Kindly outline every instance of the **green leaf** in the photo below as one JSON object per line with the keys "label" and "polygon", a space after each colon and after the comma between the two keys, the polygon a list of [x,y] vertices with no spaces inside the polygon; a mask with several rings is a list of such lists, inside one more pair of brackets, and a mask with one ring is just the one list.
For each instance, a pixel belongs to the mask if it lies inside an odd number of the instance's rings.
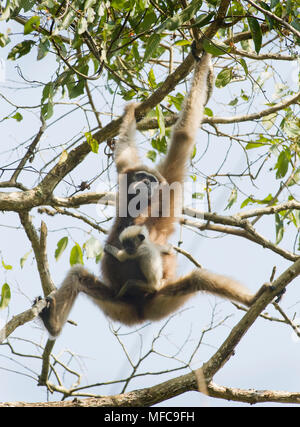
{"label": "green leaf", "polygon": [[192,27],[196,26],[197,28],[201,28],[206,25],[210,23],[211,19],[214,17],[215,13],[216,12],[212,12],[208,14],[206,13],[199,15],[195,20],[195,24],[192,25]]}
{"label": "green leaf", "polygon": [[192,194],[192,199],[203,200],[204,198],[204,193],[196,192]]}
{"label": "green leaf", "polygon": [[242,203],[240,207],[241,208],[242,208],[248,205],[249,204],[253,204],[255,202],[252,197],[249,197],[245,199]]}
{"label": "green leaf", "polygon": [[103,253],[103,249],[98,239],[97,239],[92,236],[91,235],[90,239],[85,242],[84,247],[86,251],[86,254],[87,258],[94,258],[99,257],[99,255]]}
{"label": "green leaf", "polygon": [[204,109],[204,114],[209,117],[213,117],[213,112],[210,108],[206,107]]}
{"label": "green leaf", "polygon": [[194,159],[197,153],[197,147],[195,143],[192,154],[191,155],[191,159]]}
{"label": "green leaf", "polygon": [[7,20],[10,16],[10,12],[13,8],[13,4],[12,3],[10,0],[7,0],[6,6],[5,6],[4,10],[1,11],[0,21],[5,20]]}
{"label": "green leaf", "polygon": [[235,98],[231,101],[230,101],[228,105],[231,106],[236,106],[238,103],[238,98],[237,97]]}
{"label": "green leaf", "polygon": [[47,120],[51,118],[53,114],[53,102],[50,98],[49,101],[49,102],[45,104],[42,105],[41,112],[44,119]]}
{"label": "green leaf", "polygon": [[24,26],[24,35],[26,35],[30,33],[35,30],[37,30],[40,24],[40,20],[39,16],[33,16],[28,20]]}
{"label": "green leaf", "polygon": [[3,266],[5,270],[12,270],[13,267],[10,265],[5,264],[4,260],[2,258],[2,266]]}
{"label": "green leaf", "polygon": [[156,108],[156,114],[158,122],[158,124],[160,131],[160,139],[162,139],[165,135],[165,123],[163,114],[160,105],[157,105]]}
{"label": "green leaf", "polygon": [[235,188],[233,188],[231,192],[230,196],[228,200],[228,203],[225,209],[225,210],[230,209],[235,202],[236,202],[237,198],[237,189]]}
{"label": "green leaf", "polygon": [[148,81],[152,89],[153,89],[157,86],[154,73],[154,72],[152,67],[148,74]]}
{"label": "green leaf", "polygon": [[165,137],[161,138],[158,138],[152,139],[151,144],[153,148],[157,150],[157,151],[161,153],[166,154],[167,150],[167,142]]}
{"label": "green leaf", "polygon": [[54,93],[54,85],[51,81],[50,83],[47,83],[44,88],[42,94],[41,103],[44,103],[48,98],[52,98]]}
{"label": "green leaf", "polygon": [[55,258],[57,262],[66,248],[68,244],[68,237],[64,237],[58,241],[56,250],[55,251]]}
{"label": "green leaf", "polygon": [[22,113],[21,115],[18,111],[14,116],[11,117],[19,122],[23,120],[23,118]]}
{"label": "green leaf", "polygon": [[43,37],[38,47],[38,51],[37,60],[41,60],[42,59],[46,56],[50,49],[50,42],[48,38],[44,37]]}
{"label": "green leaf", "polygon": [[197,11],[201,8],[202,4],[202,1],[197,0],[193,0],[190,5],[181,12],[178,14],[176,14],[168,19],[162,23],[162,25],[158,27],[157,32],[158,33],[160,33],[165,30],[174,31],[192,18],[194,18]]}
{"label": "green leaf", "polygon": [[288,137],[291,138],[296,138],[300,137],[300,124],[299,120],[286,120],[284,124],[284,130]]}
{"label": "green leaf", "polygon": [[276,5],[277,7],[277,4],[281,1],[279,0],[271,0],[271,3],[270,8],[273,9]]}
{"label": "green leaf", "polygon": [[248,143],[245,148],[248,150],[248,149],[259,148],[266,145],[267,144],[262,143],[258,143],[250,142],[252,143]]}
{"label": "green leaf", "polygon": [[159,45],[161,38],[158,33],[153,33],[149,38],[146,44],[144,57],[143,61],[146,62],[151,58],[154,52],[155,52]]}
{"label": "green leaf", "polygon": [[20,43],[13,47],[13,48],[8,55],[7,59],[14,60],[15,60],[29,53],[31,49],[31,48],[35,43],[35,42],[31,40],[27,40]]}
{"label": "green leaf", "polygon": [[254,43],[255,49],[257,54],[258,54],[261,48],[262,44],[262,32],[259,24],[255,17],[249,17],[248,20],[249,27],[251,32]]}
{"label": "green leaf", "polygon": [[83,255],[82,250],[79,244],[75,242],[75,246],[71,249],[70,256],[70,265],[72,266],[78,264],[82,264],[83,266]]}
{"label": "green leaf", "polygon": [[188,40],[183,40],[185,39],[181,40],[180,40],[176,42],[175,43],[176,46],[184,46],[191,45],[191,42]]}
{"label": "green leaf", "polygon": [[85,135],[87,142],[91,148],[92,152],[96,153],[96,154],[98,153],[99,145],[98,141],[94,138],[92,136],[91,132],[87,132],[83,135]]}
{"label": "green leaf", "polygon": [[222,70],[218,75],[215,82],[215,86],[219,88],[225,87],[228,83],[229,84],[232,78],[232,76],[233,68],[226,68]]}
{"label": "green leaf", "polygon": [[204,50],[208,53],[212,54],[214,56],[218,56],[223,55],[230,51],[230,47],[224,44],[218,44],[209,40],[210,39],[204,39],[203,46]]}
{"label": "green leaf", "polygon": [[278,157],[277,162],[275,166],[275,169],[277,169],[276,176],[277,179],[283,178],[286,174],[288,170],[289,164],[291,157],[289,150],[283,150]]}
{"label": "green leaf", "polygon": [[7,37],[9,36],[2,33],[0,33],[0,47],[4,47],[11,41],[9,37]]}
{"label": "green leaf", "polygon": [[293,177],[289,183],[288,186],[289,187],[299,183],[300,179],[300,168],[298,168],[295,172]]}
{"label": "green leaf", "polygon": [[273,113],[267,116],[263,117],[262,121],[263,125],[266,130],[270,130],[274,125],[276,121],[277,115],[277,113]]}
{"label": "green leaf", "polygon": [[32,250],[28,251],[20,260],[20,265],[22,269],[23,267],[25,262],[32,251]]}
{"label": "green leaf", "polygon": [[78,34],[82,34],[83,33],[87,30],[88,24],[87,20],[83,17],[81,17],[78,24]]}
{"label": "green leaf", "polygon": [[147,158],[151,160],[153,162],[157,161],[156,160],[157,155],[156,151],[152,150],[149,150],[147,153]]}
{"label": "green leaf", "polygon": [[11,298],[11,294],[9,285],[6,282],[2,287],[1,293],[0,308],[1,309],[5,309],[9,304]]}
{"label": "green leaf", "polygon": [[175,106],[175,108],[179,111],[181,111],[182,104],[184,99],[184,97],[181,93],[177,93],[176,96],[170,95],[168,97],[168,101],[170,104]]}
{"label": "green leaf", "polygon": [[282,239],[284,234],[284,222],[281,217],[277,212],[275,215],[275,219],[276,237],[276,244],[278,245]]}
{"label": "green leaf", "polygon": [[[66,84],[67,84],[68,92],[70,99],[76,98],[84,93],[85,85],[84,80],[85,79],[80,76],[76,82],[75,81],[73,77],[73,79],[69,79]],[[82,74],[87,75],[88,73],[89,68],[87,64],[83,64],[82,66],[76,67]]]}
{"label": "green leaf", "polygon": [[242,66],[244,70],[246,75],[250,74],[249,73],[248,67],[246,61],[242,58],[240,58],[240,63]]}

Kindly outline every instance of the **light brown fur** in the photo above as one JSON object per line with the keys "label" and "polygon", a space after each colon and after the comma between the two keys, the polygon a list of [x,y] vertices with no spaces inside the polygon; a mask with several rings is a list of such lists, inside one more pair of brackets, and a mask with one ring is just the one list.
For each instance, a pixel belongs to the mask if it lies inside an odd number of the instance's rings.
{"label": "light brown fur", "polygon": [[[170,314],[176,310],[198,291],[204,291],[237,301],[250,306],[266,288],[262,287],[256,295],[252,295],[244,286],[232,279],[198,268],[182,278],[175,278],[176,258],[175,254],[163,254],[163,286],[153,293],[126,293],[119,298],[120,288],[129,280],[146,281],[137,260],[131,259],[121,262],[110,254],[105,254],[102,261],[102,282],[81,266],[71,269],[61,287],[49,299],[49,306],[40,314],[50,334],[55,336],[61,331],[71,308],[79,292],[83,292],[93,299],[105,314],[112,319],[128,325],[140,323],[146,320],[158,320]],[[127,179],[129,185],[136,182],[138,174],[144,172],[146,179],[155,179],[159,183],[183,182],[186,172],[187,163],[193,150],[196,133],[201,123],[210,85],[211,71],[210,55],[206,54],[196,63],[194,75],[190,91],[185,99],[181,114],[173,129],[171,143],[166,156],[156,170],[145,167],[140,160],[133,138],[136,126],[135,114],[136,104],[130,104],[126,107],[120,132],[120,137],[115,148],[115,161],[118,173]],[[134,224],[144,224],[148,229],[151,241],[155,244],[166,245],[169,237],[174,229],[174,225],[178,219],[172,210],[182,201],[172,193],[170,200],[171,213],[168,217],[151,217],[148,209],[136,218],[128,214],[121,218],[117,209],[115,222],[107,239],[107,243],[121,250],[120,233],[127,227]],[[119,193],[119,200],[126,196],[122,189]],[[151,198],[148,202],[150,207]]]}

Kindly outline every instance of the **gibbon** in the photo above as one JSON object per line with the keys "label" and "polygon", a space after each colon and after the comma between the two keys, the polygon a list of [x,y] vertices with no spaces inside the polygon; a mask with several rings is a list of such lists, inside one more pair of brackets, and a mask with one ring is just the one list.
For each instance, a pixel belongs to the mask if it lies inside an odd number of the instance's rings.
{"label": "gibbon", "polygon": [[148,230],[146,226],[133,225],[126,228],[120,234],[119,239],[123,249],[120,250],[113,246],[108,244],[106,244],[104,249],[106,253],[109,253],[121,262],[126,261],[130,259],[138,262],[141,271],[145,278],[145,281],[139,280],[128,279],[119,292],[116,298],[120,298],[129,293],[138,295],[140,292],[144,296],[145,294],[154,292],[160,288],[162,284],[163,270],[163,266],[161,253],[169,254],[173,251],[171,245],[159,245],[150,241]]}
{"label": "gibbon", "polygon": [[[199,268],[182,277],[176,278],[176,253],[161,253],[162,267],[162,286],[153,292],[143,291],[137,287],[122,291],[128,280],[139,283],[148,281],[138,260],[129,258],[121,263],[116,256],[105,252],[101,263],[102,275],[101,280],[81,266],[75,266],[68,273],[60,288],[47,297],[48,305],[41,313],[41,317],[48,332],[54,337],[59,334],[79,293],[82,292],[90,297],[108,317],[127,325],[134,325],[148,320],[155,321],[163,318],[174,312],[198,291],[205,291],[250,306],[266,288],[264,284],[255,295],[237,281]],[[175,210],[181,205],[181,199],[176,192],[171,192],[169,202],[169,215],[151,215],[151,209],[153,204],[161,208],[161,196],[157,197],[156,187],[178,183],[183,184],[189,160],[194,146],[196,133],[202,121],[204,108],[211,88],[213,75],[210,54],[204,53],[201,59],[195,57],[194,75],[190,89],[185,98],[181,112],[172,132],[171,139],[166,156],[155,170],[144,166],[138,154],[134,138],[138,113],[138,105],[130,104],[126,106],[120,131],[114,154],[115,162],[119,178],[119,190],[115,221],[108,236],[107,244],[121,250],[120,234],[129,226],[140,225],[148,230],[149,238],[153,245],[167,245],[169,236],[173,233],[175,224],[178,220]],[[138,187],[142,184],[147,189],[146,200],[146,206],[142,214],[134,215],[129,208],[133,201],[132,187]]]}

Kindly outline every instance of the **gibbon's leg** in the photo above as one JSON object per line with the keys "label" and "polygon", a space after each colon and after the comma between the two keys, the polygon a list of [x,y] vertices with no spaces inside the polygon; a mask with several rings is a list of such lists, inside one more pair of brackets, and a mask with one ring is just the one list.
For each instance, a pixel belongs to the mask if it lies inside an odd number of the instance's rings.
{"label": "gibbon's leg", "polygon": [[46,298],[48,301],[48,306],[39,314],[46,328],[51,336],[55,337],[60,333],[69,315],[71,309],[79,293],[82,292],[96,300],[103,302],[104,303],[113,301],[115,297],[111,289],[106,286],[92,274],[80,266],[75,266],[69,271],[60,288],[53,292]]}
{"label": "gibbon's leg", "polygon": [[271,289],[271,285],[267,283],[263,285],[255,295],[251,294],[250,291],[238,282],[230,278],[221,275],[215,274],[203,269],[196,269],[188,275],[180,278],[173,282],[169,282],[154,295],[145,308],[144,313],[145,320],[159,320],[171,314],[179,308],[191,297],[198,291],[204,291],[250,306],[257,300],[260,295],[268,289]]}
{"label": "gibbon's leg", "polygon": [[186,171],[186,164],[191,154],[194,144],[196,133],[202,121],[204,108],[210,88],[209,80],[212,75],[211,56],[208,54],[204,54],[200,61],[196,61],[193,80],[188,94],[185,98],[180,116],[173,128],[170,146],[165,159],[158,167],[159,171],[166,179],[169,183],[176,182],[183,182]]}
{"label": "gibbon's leg", "polygon": [[137,150],[135,142],[136,123],[135,112],[138,103],[131,103],[126,105],[124,114],[122,124],[120,128],[119,137],[116,143],[114,153],[114,157],[118,173],[123,173],[126,169],[131,168],[136,168],[137,165],[141,163]]}

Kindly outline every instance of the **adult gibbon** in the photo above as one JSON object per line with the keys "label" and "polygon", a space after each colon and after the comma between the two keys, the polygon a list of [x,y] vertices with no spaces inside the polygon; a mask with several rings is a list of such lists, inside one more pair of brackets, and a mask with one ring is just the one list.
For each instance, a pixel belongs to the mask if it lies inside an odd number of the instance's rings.
{"label": "adult gibbon", "polygon": [[[122,262],[109,253],[105,253],[102,262],[102,280],[96,277],[81,266],[75,266],[69,272],[60,288],[47,297],[48,306],[39,314],[51,336],[58,336],[66,320],[77,296],[81,291],[90,297],[108,317],[128,325],[138,324],[147,320],[159,320],[169,315],[180,307],[198,291],[204,291],[242,303],[250,306],[266,288],[264,284],[255,295],[237,281],[202,269],[196,269],[189,274],[177,279],[175,274],[176,260],[175,253],[161,253],[163,266],[162,277],[162,286],[153,292],[128,292],[120,291],[128,281],[147,282],[138,260],[128,259]],[[147,228],[151,242],[157,245],[167,245],[169,236],[174,232],[174,225],[178,219],[175,213],[182,201],[176,192],[171,192],[169,200],[169,215],[151,215],[150,207],[153,199],[160,210],[161,206],[154,183],[159,187],[164,184],[183,183],[186,172],[186,167],[194,146],[196,133],[202,121],[204,108],[211,88],[212,68],[210,55],[205,53],[200,60],[196,56],[194,75],[189,92],[185,98],[182,110],[172,132],[171,141],[166,156],[156,169],[151,169],[142,164],[134,140],[134,135],[136,128],[136,114],[137,104],[130,104],[126,106],[115,151],[115,162],[119,178],[119,190],[116,217],[107,240],[107,244],[119,249],[123,249],[119,237],[124,229],[133,225],[142,225]],[[142,184],[146,189],[146,207],[143,213],[136,216],[131,213],[129,208],[134,196],[129,189]]]}

